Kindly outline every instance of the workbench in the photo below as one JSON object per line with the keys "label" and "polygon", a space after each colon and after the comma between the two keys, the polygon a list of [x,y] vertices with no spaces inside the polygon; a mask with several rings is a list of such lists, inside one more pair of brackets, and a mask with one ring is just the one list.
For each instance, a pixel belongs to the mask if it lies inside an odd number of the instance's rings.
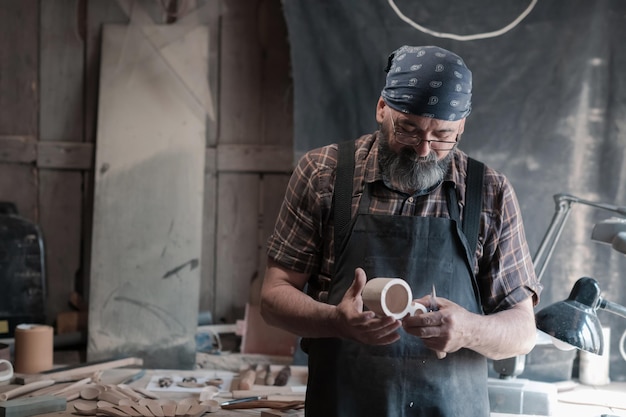
{"label": "workbench", "polygon": [[[561,385],[561,390],[558,395],[558,402],[553,417],[588,417],[613,416],[626,417],[626,382],[618,382],[596,387],[582,385],[573,381],[569,384]],[[154,382],[154,375],[206,375],[210,370],[204,369],[193,371],[157,370],[147,370],[141,378],[132,382],[130,386],[141,388],[145,388]],[[104,371],[100,381],[104,384],[116,384],[132,375],[137,373],[140,369],[136,368],[121,368]],[[250,416],[261,417],[269,409],[220,410],[205,414],[205,417],[235,417]],[[41,414],[39,415],[45,417],[74,417],[73,410],[73,401],[69,401],[65,411]],[[178,399],[187,398],[196,394],[185,392],[158,392],[159,397]],[[299,386],[306,377],[297,370],[290,385]],[[525,417],[520,414],[512,414],[492,413],[490,417]],[[299,417],[305,414],[301,411],[284,414],[293,417]],[[6,391],[10,385],[0,386],[0,393]],[[227,393],[225,398],[216,398],[220,401],[227,401]]]}

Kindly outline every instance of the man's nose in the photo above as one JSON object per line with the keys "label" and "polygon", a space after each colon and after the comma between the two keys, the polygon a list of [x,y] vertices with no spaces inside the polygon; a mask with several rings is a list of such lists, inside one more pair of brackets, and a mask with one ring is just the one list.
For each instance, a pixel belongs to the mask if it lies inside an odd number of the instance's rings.
{"label": "man's nose", "polygon": [[416,153],[419,157],[425,157],[429,155],[431,151],[430,143],[426,140],[421,140],[418,144],[413,146],[414,149]]}

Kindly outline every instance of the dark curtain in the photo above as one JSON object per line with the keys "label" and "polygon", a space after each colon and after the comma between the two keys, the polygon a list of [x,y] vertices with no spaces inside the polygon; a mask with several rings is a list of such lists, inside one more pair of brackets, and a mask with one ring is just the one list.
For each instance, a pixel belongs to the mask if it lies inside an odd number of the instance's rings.
{"label": "dark curtain", "polygon": [[[531,251],[535,253],[547,229],[555,209],[553,194],[568,193],[587,200],[616,205],[626,205],[626,166],[624,162],[626,137],[626,2],[619,0],[539,0],[528,16],[510,31],[495,37],[465,41],[438,37],[420,31],[401,19],[392,6],[416,23],[436,32],[471,35],[498,31],[512,22],[531,5],[531,1],[515,0],[422,0],[283,0],[290,41],[295,92],[295,157],[315,147],[360,136],[375,129],[375,105],[384,84],[384,71],[389,53],[401,45],[437,45],[451,50],[462,56],[473,73],[473,106],[460,147],[469,154],[508,176],[515,187],[521,205]],[[616,216],[611,212],[575,203],[542,280],[545,287],[539,308],[567,297],[575,281],[582,276],[590,276],[598,281],[606,299],[626,306],[626,256],[590,239],[591,230],[596,222]],[[626,362],[619,353],[619,339],[626,330],[626,319],[600,310],[598,316],[603,324],[611,327],[611,380],[626,380]]]}

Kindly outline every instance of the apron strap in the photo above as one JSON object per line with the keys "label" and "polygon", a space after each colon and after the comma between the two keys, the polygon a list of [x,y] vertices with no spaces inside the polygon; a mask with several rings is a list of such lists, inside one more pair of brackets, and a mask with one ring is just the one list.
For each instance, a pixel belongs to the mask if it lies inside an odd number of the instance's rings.
{"label": "apron strap", "polygon": [[450,183],[445,184],[447,193],[448,207],[451,219],[455,220],[457,224],[457,230],[464,235],[468,246],[465,247],[468,270],[472,278],[472,284],[478,305],[482,306],[482,302],[480,292],[473,269],[474,261],[476,254],[480,224],[480,217],[482,206],[482,190],[484,174],[484,164],[469,157],[466,181],[466,193],[464,213],[462,225],[462,229],[458,227],[460,216],[458,202],[454,185]]}
{"label": "apron strap", "polygon": [[353,184],[355,164],[354,157],[354,141],[345,141],[338,144],[338,158],[333,196],[334,216],[334,242],[335,260],[340,252],[341,245],[345,239],[346,232],[351,220]]}
{"label": "apron strap", "polygon": [[484,164],[474,159],[468,157],[468,162],[466,184],[466,202],[464,212],[463,227],[463,231],[467,239],[472,259],[475,255],[477,246],[480,223],[480,216],[482,208],[482,193],[484,173]]}

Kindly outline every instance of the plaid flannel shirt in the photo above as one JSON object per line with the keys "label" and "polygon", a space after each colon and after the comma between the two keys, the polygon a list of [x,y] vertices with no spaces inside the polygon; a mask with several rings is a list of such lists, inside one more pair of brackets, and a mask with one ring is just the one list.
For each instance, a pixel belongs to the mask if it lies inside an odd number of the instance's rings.
{"label": "plaid flannel shirt", "polygon": [[[268,241],[268,256],[287,269],[312,275],[313,279],[329,279],[332,275],[334,259],[332,198],[338,155],[338,146],[333,144],[307,152],[299,161],[291,177],[274,230]],[[474,270],[481,293],[483,311],[487,314],[506,309],[531,296],[537,305],[542,287],[536,278],[526,239],[518,201],[512,186],[505,176],[486,166],[483,190],[483,204],[480,221],[479,236],[474,265]],[[355,170],[352,203],[352,215],[356,213],[365,183],[374,183],[369,213],[405,216],[429,216],[449,218],[446,195],[441,185],[426,195],[410,195],[390,189],[384,185],[378,162],[378,132],[358,138],[355,145]],[[457,148],[453,152],[453,160],[444,180],[454,182],[462,217],[465,198],[467,155]]]}

